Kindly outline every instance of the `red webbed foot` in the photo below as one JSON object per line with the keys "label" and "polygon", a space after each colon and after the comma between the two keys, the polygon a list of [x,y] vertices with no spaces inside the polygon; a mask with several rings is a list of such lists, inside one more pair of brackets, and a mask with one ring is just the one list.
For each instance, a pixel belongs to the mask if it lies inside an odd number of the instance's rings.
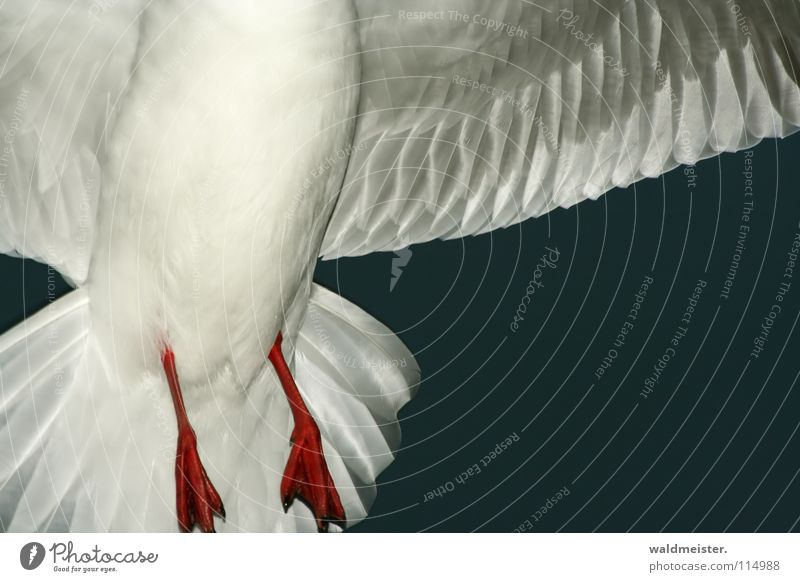
{"label": "red webbed foot", "polygon": [[331,523],[343,528],[345,524],[345,513],[336,488],[325,461],[319,429],[314,422],[310,421],[296,426],[292,434],[292,446],[281,484],[281,496],[284,508],[288,510],[295,498],[301,499],[312,511],[316,519],[318,530],[323,533]]}
{"label": "red webbed foot", "polygon": [[196,445],[196,438],[193,430],[188,427],[179,433],[175,473],[176,487],[177,512],[180,529],[184,532],[190,532],[196,524],[202,532],[215,533],[214,522],[214,513],[225,519],[225,511],[220,497],[207,475],[199,456]]}
{"label": "red webbed foot", "polygon": [[291,408],[295,424],[291,437],[291,447],[290,454],[281,483],[281,494],[284,510],[288,509],[296,498],[301,499],[312,511],[316,520],[318,531],[323,532],[328,531],[328,524],[334,524],[344,528],[346,521],[345,512],[335,485],[328,468],[323,451],[321,435],[315,420],[307,409],[281,351],[282,335],[279,333],[269,354],[269,358],[273,365],[284,389]]}
{"label": "red webbed foot", "polygon": [[174,354],[169,347],[165,347],[161,357],[163,366],[168,382],[176,414],[178,429],[178,437],[175,474],[176,484],[176,503],[179,526],[182,532],[190,532],[196,524],[203,532],[210,533],[215,532],[214,523],[214,513],[225,519],[225,512],[220,496],[210,481],[198,454],[196,436],[187,416],[178,377]]}

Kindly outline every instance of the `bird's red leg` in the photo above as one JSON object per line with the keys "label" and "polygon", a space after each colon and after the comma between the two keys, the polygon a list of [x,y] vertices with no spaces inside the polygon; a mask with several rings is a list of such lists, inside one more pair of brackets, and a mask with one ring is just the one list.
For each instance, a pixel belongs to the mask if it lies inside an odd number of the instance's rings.
{"label": "bird's red leg", "polygon": [[210,481],[200,460],[196,445],[196,436],[186,413],[175,363],[175,355],[169,347],[165,347],[161,356],[162,363],[168,382],[177,418],[178,438],[175,475],[176,481],[176,496],[177,512],[180,529],[184,532],[190,532],[195,524],[206,533],[215,532],[213,513],[226,517],[221,498]]}
{"label": "bird's red leg", "polygon": [[326,531],[330,522],[344,528],[346,517],[338,493],[327,466],[323,452],[320,431],[303,400],[281,351],[282,335],[279,333],[269,353],[269,358],[280,380],[290,405],[294,420],[294,427],[291,437],[291,448],[289,457],[281,484],[281,494],[284,510],[288,509],[296,497],[307,503],[314,514],[319,532]]}

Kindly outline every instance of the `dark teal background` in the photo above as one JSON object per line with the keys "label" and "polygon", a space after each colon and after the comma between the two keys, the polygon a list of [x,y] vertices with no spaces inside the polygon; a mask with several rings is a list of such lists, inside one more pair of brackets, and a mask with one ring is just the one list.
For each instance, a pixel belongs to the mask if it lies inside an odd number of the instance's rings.
{"label": "dark teal background", "polygon": [[[353,531],[558,531],[797,531],[800,514],[799,351],[796,329],[800,299],[800,269],[795,276],[760,358],[749,358],[755,335],[774,300],[800,219],[800,135],[783,141],[768,141],[755,148],[753,158],[754,206],[746,245],[728,301],[719,296],[735,249],[744,199],[745,153],[704,161],[695,168],[695,187],[682,169],[520,225],[479,237],[413,246],[410,259],[391,293],[393,252],[319,264],[316,279],[367,310],[397,332],[415,354],[424,374],[418,396],[402,411],[403,447],[394,463],[383,473],[372,514]],[[4,330],[68,288],[43,266],[4,257],[0,261],[2,284],[0,324]],[[708,281],[687,331],[650,397],[644,400],[639,393],[679,324],[697,279]],[[593,375],[623,324],[645,274],[654,278],[633,329],[610,369],[598,382]],[[509,328],[545,246],[560,250],[557,268],[545,270],[516,334]],[[514,432],[519,438],[483,467],[480,460]],[[455,478],[477,463],[482,471],[459,481]],[[443,486],[442,496],[427,494]]]}

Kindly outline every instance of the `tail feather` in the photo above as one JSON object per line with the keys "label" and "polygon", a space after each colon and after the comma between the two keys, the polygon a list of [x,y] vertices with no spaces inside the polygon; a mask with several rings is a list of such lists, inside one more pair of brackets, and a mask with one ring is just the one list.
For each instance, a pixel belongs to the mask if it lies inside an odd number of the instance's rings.
{"label": "tail feather", "polygon": [[411,353],[394,334],[379,322],[339,296],[320,287],[315,287],[305,320],[298,337],[295,357],[297,382],[310,410],[317,420],[324,439],[325,453],[351,526],[364,518],[375,497],[377,476],[392,462],[400,442],[400,431],[396,413],[412,398],[419,381],[419,370]]}
{"label": "tail feather", "polygon": [[88,295],[82,291],[77,291],[50,305],[0,338],[0,528],[34,530],[40,519],[52,522],[60,497],[66,491],[58,489],[64,482],[64,473],[71,473],[65,480],[71,483],[75,470],[58,463],[60,440],[52,438],[68,400],[69,387],[73,382],[88,337]]}
{"label": "tail feather", "polygon": [[[0,531],[177,531],[174,476],[175,420],[166,383],[161,376],[145,374],[138,378],[122,378],[106,356],[107,347],[91,328],[89,292],[79,288],[2,336],[0,340]],[[293,345],[295,374],[299,387],[322,432],[324,450],[351,525],[365,517],[375,497],[377,475],[393,460],[401,438],[396,413],[413,395],[420,374],[412,355],[393,333],[358,308],[322,287],[313,286],[306,314]],[[236,397],[220,397],[211,384],[207,401],[193,409],[200,452],[210,476],[223,498],[229,516],[218,531],[313,531],[317,528],[309,510],[298,501],[285,513],[280,504],[279,484],[289,451],[292,415],[273,370],[267,364],[259,377],[245,390],[224,392]],[[230,376],[216,380],[228,386],[236,380]]]}

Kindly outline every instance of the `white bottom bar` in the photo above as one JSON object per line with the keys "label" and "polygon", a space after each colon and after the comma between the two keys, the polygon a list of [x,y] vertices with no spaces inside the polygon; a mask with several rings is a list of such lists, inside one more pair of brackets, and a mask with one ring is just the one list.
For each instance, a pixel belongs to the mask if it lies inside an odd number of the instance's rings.
{"label": "white bottom bar", "polygon": [[[616,581],[725,580],[800,580],[800,536],[793,534],[451,534],[309,535],[253,534],[243,535],[91,534],[39,535],[1,534],[0,539],[0,580],[98,579],[119,580],[165,579],[168,575],[183,580],[197,575],[200,579],[241,580],[304,581],[314,579],[337,579],[357,581],[498,580],[612,580]],[[30,567],[39,561],[37,568],[27,571],[23,563]],[[42,545],[32,550],[31,541]]]}

